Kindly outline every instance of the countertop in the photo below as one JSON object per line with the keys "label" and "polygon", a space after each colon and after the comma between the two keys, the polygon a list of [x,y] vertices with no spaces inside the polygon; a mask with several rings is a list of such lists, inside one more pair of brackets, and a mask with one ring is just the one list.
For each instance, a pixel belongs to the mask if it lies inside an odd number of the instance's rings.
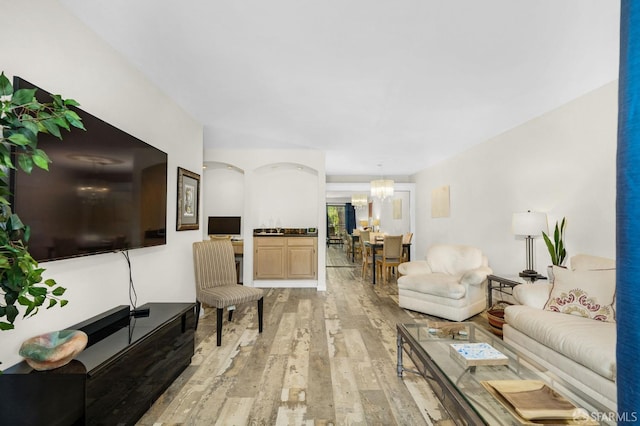
{"label": "countertop", "polygon": [[[317,237],[318,235],[317,230],[313,228],[277,228],[279,229],[271,228],[264,228],[260,229],[254,229],[253,235],[263,237],[284,237],[282,236],[291,237]],[[310,229],[314,229],[314,232],[311,232]]]}

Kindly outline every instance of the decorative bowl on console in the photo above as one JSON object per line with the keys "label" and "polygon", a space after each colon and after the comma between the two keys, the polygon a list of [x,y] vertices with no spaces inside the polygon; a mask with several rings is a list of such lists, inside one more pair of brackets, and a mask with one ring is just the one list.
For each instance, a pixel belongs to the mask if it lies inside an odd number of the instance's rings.
{"label": "decorative bowl on console", "polygon": [[87,334],[82,331],[76,330],[62,330],[48,333],[30,338],[22,343],[19,353],[32,368],[39,371],[51,370],[66,365],[79,353],[86,347],[88,340]]}

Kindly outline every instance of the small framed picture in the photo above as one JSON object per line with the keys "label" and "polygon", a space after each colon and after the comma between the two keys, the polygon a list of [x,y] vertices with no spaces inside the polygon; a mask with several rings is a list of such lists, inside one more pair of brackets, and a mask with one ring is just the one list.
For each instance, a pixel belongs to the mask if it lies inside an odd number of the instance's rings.
{"label": "small framed picture", "polygon": [[179,167],[178,166],[177,195],[177,220],[176,231],[191,230],[195,230],[199,229],[199,203],[200,181],[200,175]]}

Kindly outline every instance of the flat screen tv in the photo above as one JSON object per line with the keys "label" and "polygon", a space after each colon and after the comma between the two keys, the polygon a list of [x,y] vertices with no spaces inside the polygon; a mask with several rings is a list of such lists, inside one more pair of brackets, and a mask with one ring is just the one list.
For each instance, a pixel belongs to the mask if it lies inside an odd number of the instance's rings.
{"label": "flat screen tv", "polygon": [[237,216],[209,216],[208,219],[208,235],[241,235],[241,218]]}
{"label": "flat screen tv", "polygon": [[[167,174],[167,157],[166,153],[78,108],[73,108],[82,118],[86,131],[74,129],[70,132],[62,131],[63,141],[44,133],[39,135],[38,147],[46,152],[52,161],[47,172],[35,167],[30,175],[20,170],[12,173],[10,178],[13,211],[19,215],[23,223],[31,227],[30,252],[37,261],[46,261],[100,253],[166,244]],[[50,102],[51,94],[18,77],[14,77],[14,89],[37,88],[36,97],[41,102]]]}

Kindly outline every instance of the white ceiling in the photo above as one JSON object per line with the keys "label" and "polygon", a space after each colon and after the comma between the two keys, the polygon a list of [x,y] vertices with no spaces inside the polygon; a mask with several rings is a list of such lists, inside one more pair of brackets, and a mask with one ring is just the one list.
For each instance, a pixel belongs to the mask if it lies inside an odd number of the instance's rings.
{"label": "white ceiling", "polygon": [[318,149],[326,152],[327,175],[409,175],[509,129],[618,78],[620,1],[606,0],[352,0],[60,0],[66,6],[188,112],[204,125],[205,147],[230,148]]}

